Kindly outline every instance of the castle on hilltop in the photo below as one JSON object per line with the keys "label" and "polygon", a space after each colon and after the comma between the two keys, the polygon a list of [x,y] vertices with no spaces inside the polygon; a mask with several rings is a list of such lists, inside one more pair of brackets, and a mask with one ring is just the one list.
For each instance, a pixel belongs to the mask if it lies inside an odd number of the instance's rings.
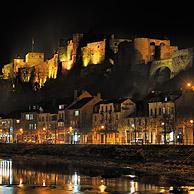
{"label": "castle on hilltop", "polygon": [[14,58],[12,62],[3,66],[2,71],[3,75],[3,79],[16,79],[17,75],[22,82],[29,82],[31,81],[33,85],[37,85],[41,88],[47,80],[48,79],[54,79],[57,77],[58,63],[58,54],[54,54],[54,55],[51,59],[47,60],[44,59],[44,53],[36,52],[30,52],[26,54],[25,59],[19,57],[15,58]]}
{"label": "castle on hilltop", "polygon": [[[109,36],[105,35],[100,35],[90,36],[87,34],[73,34],[71,38],[67,39],[61,39],[59,45],[57,53],[49,60],[45,60],[44,53],[35,52],[33,51],[26,54],[25,59],[18,57],[13,59],[11,63],[4,65],[2,69],[2,78],[6,80],[19,78],[22,82],[30,82],[39,88],[43,86],[48,79],[56,79],[58,71],[67,72],[71,70],[78,62],[83,69],[93,65],[102,65],[108,63],[112,65],[117,65],[119,56],[122,49],[121,49],[124,45],[128,46],[127,54],[130,60],[126,62],[129,66],[138,64],[145,65],[149,65],[149,77],[151,78],[162,71],[167,68],[170,72],[170,78],[172,78],[182,71],[192,66],[193,54],[193,49],[180,49],[176,46],[172,46],[170,40],[167,40],[137,37],[132,40],[127,38],[121,38],[114,35]],[[61,70],[59,67],[60,64]]]}

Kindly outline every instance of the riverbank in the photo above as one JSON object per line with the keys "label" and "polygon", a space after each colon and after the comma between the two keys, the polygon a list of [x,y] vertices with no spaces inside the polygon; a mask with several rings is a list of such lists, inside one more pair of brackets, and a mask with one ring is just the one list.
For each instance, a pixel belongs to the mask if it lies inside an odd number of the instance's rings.
{"label": "riverbank", "polygon": [[138,175],[138,173],[148,175],[158,176],[160,181],[163,182],[171,180],[175,181],[177,183],[182,183],[184,182],[190,185],[194,185],[194,146],[166,145],[146,145],[142,146],[138,145],[51,145],[43,144],[45,145],[13,144],[0,144],[0,157],[9,157],[13,159],[25,160],[27,161],[31,160],[36,161],[38,165],[40,162],[47,163],[55,163],[70,164],[76,166],[81,166],[84,168],[96,168],[115,169],[114,172],[120,171],[124,173],[128,173],[131,171],[135,171]]}

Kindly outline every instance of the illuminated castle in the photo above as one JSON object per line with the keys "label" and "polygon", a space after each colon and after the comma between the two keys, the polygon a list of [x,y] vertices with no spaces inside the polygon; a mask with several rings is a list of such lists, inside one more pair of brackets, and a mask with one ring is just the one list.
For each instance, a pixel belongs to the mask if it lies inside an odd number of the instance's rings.
{"label": "illuminated castle", "polygon": [[[105,36],[101,36],[101,38],[96,38],[88,40],[84,40],[84,34],[73,34],[72,38],[71,38],[66,41],[60,41],[59,49],[58,54],[59,52],[59,60],[62,64],[62,69],[63,71],[70,70],[74,65],[77,61],[77,57],[80,53],[81,57],[82,67],[86,67],[90,65],[95,65],[103,63],[105,59],[106,51],[106,47],[109,47],[115,55],[118,51],[118,47],[121,42],[128,41],[126,42],[131,42],[131,40],[127,39],[115,38],[113,34],[110,38],[109,38]],[[78,50],[79,46],[81,48],[79,52]]]}
{"label": "illuminated castle", "polygon": [[34,52],[30,52],[26,54],[25,59],[17,57],[18,58],[13,59],[12,63],[5,65],[4,66],[2,70],[3,75],[3,79],[15,79],[18,74],[22,82],[28,82],[32,81],[32,84],[36,84],[40,87],[42,87],[47,80],[48,79],[56,79],[57,75],[58,65],[58,54],[54,54],[53,58],[46,60],[44,58],[44,53]]}
{"label": "illuminated castle", "polygon": [[[75,64],[81,64],[82,68],[86,68],[92,65],[102,65],[106,61],[110,62],[113,65],[119,64],[118,59],[123,59],[128,66],[140,64],[149,66],[149,77],[154,77],[158,72],[162,72],[165,68],[170,71],[170,79],[175,76],[181,71],[191,67],[193,58],[193,49],[180,49],[176,46],[171,46],[170,40],[166,40],[149,38],[135,38],[132,40],[124,38],[118,38],[113,35],[98,35],[78,34],[72,34],[72,37],[66,40],[60,40],[57,54],[54,54],[52,58],[48,60],[44,60],[44,53],[34,52],[33,51],[26,54],[25,59],[17,57],[11,63],[4,65],[2,71],[3,75],[3,79],[14,79],[18,76],[22,82],[31,82],[35,86],[41,88],[48,79],[56,79],[58,71],[66,72],[72,69]],[[130,57],[125,58],[119,53],[121,46],[128,44],[127,50],[125,50],[125,54]],[[107,49],[111,53],[111,57],[107,52]],[[59,63],[63,69],[58,68]]]}

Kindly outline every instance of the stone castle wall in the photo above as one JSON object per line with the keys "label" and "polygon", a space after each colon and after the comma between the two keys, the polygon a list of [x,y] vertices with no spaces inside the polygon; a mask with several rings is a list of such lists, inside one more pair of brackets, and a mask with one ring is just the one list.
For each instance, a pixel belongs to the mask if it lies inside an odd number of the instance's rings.
{"label": "stone castle wall", "polygon": [[58,54],[55,54],[50,60],[44,61],[44,53],[41,53],[31,52],[26,55],[25,60],[20,58],[17,58],[12,61],[14,62],[4,66],[2,70],[4,80],[5,79],[13,78],[20,74],[20,80],[23,82],[28,82],[31,80],[33,84],[36,83],[41,87],[43,86],[47,79],[51,78],[56,79],[57,75],[58,65]]}
{"label": "stone castle wall", "polygon": [[185,70],[191,67],[192,66],[193,56],[193,49],[183,49],[173,52],[173,53],[169,59],[159,60],[153,61],[151,65],[150,72],[150,77],[152,77],[155,75],[156,71],[162,68],[167,68],[169,69],[171,73],[170,77],[172,78],[177,75],[180,71]]}
{"label": "stone castle wall", "polygon": [[106,41],[104,38],[104,40],[96,42],[88,43],[87,44],[85,47],[82,47],[82,56],[83,66],[86,67],[91,64],[99,64],[103,62],[105,58],[105,49]]}
{"label": "stone castle wall", "polygon": [[150,39],[148,38],[135,38],[134,41],[134,46],[135,54],[134,59],[135,57],[134,63],[137,64],[146,64],[155,60],[169,59],[171,57],[172,53],[179,49],[175,46],[171,46],[169,40]]}

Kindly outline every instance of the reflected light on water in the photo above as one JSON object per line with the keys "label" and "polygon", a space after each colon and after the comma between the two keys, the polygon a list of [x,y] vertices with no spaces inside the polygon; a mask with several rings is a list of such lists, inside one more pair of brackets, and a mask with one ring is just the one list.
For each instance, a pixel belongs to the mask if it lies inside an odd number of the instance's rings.
{"label": "reflected light on water", "polygon": [[99,186],[100,192],[103,192],[101,193],[105,192],[106,186],[102,184],[102,185]]}
{"label": "reflected light on water", "polygon": [[106,186],[102,183],[104,183],[104,180],[102,178],[100,182],[101,182],[101,185],[99,186],[100,192],[103,192],[101,193],[105,192]]}
{"label": "reflected light on water", "polygon": [[19,184],[20,187],[23,186],[23,179],[21,178],[20,177]]}
{"label": "reflected light on water", "polygon": [[46,183],[44,179],[43,178],[43,182],[42,186],[45,187],[46,185]]}
{"label": "reflected light on water", "polygon": [[133,180],[131,181],[130,182],[130,193],[133,193],[137,191],[138,189],[138,182],[134,182]]}
{"label": "reflected light on water", "polygon": [[13,184],[12,168],[12,161],[10,160],[0,160],[0,184]]}
{"label": "reflected light on water", "polygon": [[[23,163],[19,161],[17,164],[17,162],[12,165],[12,160],[0,160],[0,194],[2,190],[4,194],[46,194],[79,193],[85,194],[92,193],[118,193],[126,193],[130,194],[140,192],[153,193],[153,191],[159,193],[166,193],[169,191],[169,187],[160,187],[153,184],[145,184],[141,182],[138,182],[139,178],[134,180],[135,175],[124,175],[118,178],[106,178],[102,179],[101,175],[89,177],[91,175],[80,175],[81,171],[75,172],[72,173],[73,168],[69,169],[72,171],[56,172],[52,171],[52,168],[42,169],[38,165],[38,169],[30,166],[27,166],[25,162]],[[189,194],[194,194],[194,187],[185,186],[185,189],[187,189]],[[9,187],[6,186],[9,185]]]}

